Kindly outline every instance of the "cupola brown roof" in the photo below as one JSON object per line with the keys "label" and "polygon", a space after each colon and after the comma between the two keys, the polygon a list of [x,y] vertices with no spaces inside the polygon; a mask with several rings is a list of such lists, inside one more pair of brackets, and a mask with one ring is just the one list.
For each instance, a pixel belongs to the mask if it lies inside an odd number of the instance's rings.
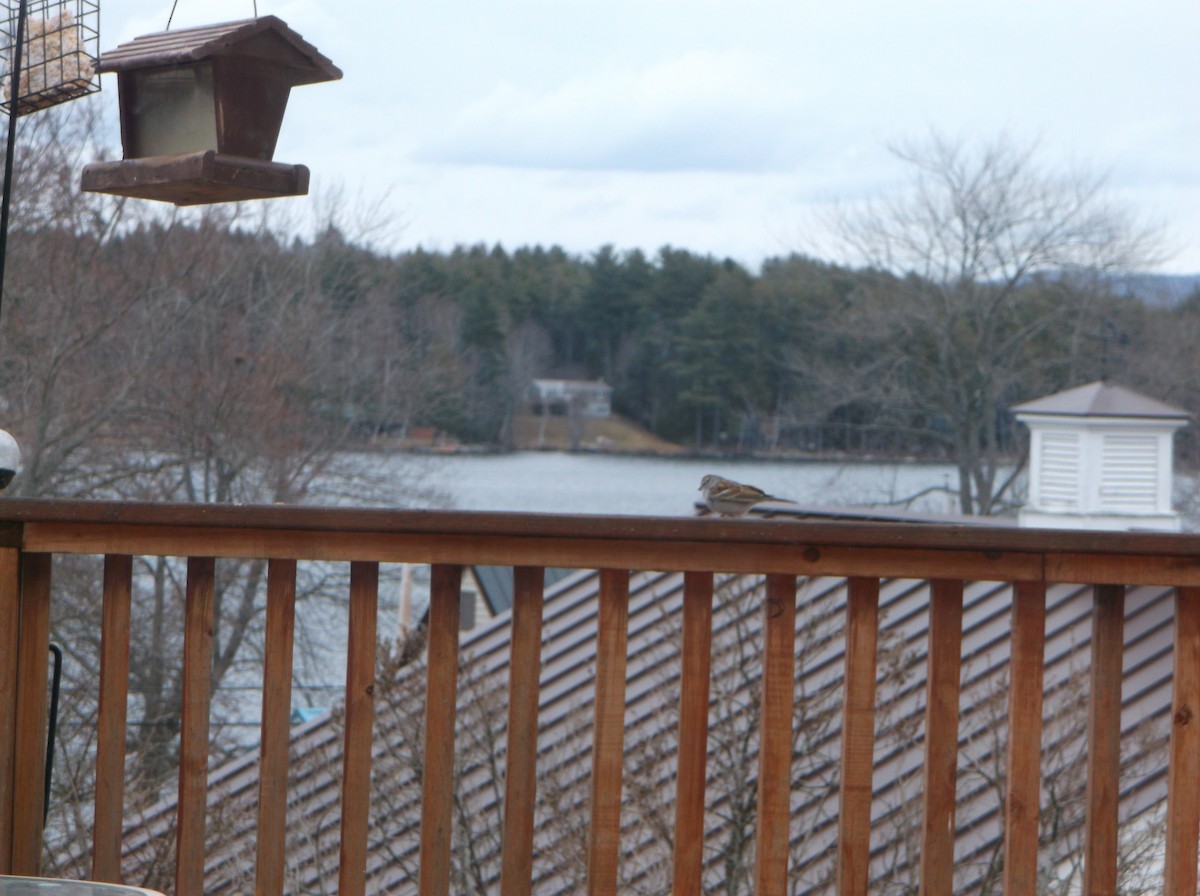
{"label": "cupola brown roof", "polygon": [[1174,419],[1188,419],[1191,415],[1186,411],[1138,393],[1125,387],[1105,381],[1097,381],[1013,406],[1011,410],[1016,414],[1035,415],[1124,417]]}

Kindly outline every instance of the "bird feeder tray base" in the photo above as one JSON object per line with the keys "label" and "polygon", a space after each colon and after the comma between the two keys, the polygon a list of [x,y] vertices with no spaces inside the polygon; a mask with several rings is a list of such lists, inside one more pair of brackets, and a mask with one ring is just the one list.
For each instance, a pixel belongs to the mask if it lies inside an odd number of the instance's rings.
{"label": "bird feeder tray base", "polygon": [[292,165],[208,151],[175,156],[157,156],[86,165],[82,175],[82,190],[169,202],[178,206],[195,205],[303,195],[308,194],[309,170],[305,165]]}

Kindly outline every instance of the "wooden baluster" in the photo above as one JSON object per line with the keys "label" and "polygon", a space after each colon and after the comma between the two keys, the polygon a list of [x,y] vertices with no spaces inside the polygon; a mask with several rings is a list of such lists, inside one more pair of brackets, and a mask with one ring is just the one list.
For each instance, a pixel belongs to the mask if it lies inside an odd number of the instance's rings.
{"label": "wooden baluster", "polygon": [[428,669],[424,740],[424,769],[419,878],[419,893],[423,896],[448,896],[450,883],[454,747],[462,567],[438,564],[432,568],[428,639]]}
{"label": "wooden baluster", "polygon": [[127,731],[126,721],[130,646],[132,559],[129,555],[107,555],[104,561],[101,652],[97,736],[95,813],[91,877],[98,881],[121,884],[121,861],[126,739]]}
{"label": "wooden baluster", "polygon": [[542,622],[544,598],[544,570],[540,567],[516,567],[514,571],[514,597],[512,613],[512,638],[509,674],[509,701],[501,885],[501,896],[528,896],[532,888],[532,861],[538,722]]}
{"label": "wooden baluster", "polygon": [[711,665],[713,574],[708,572],[687,572],[684,577],[683,634],[681,665],[679,730],[678,738],[673,886],[673,896],[694,896],[701,892],[705,820],[705,787]]}
{"label": "wooden baluster", "polygon": [[0,874],[11,874],[13,819],[15,741],[17,728],[18,659],[20,610],[20,552],[15,548],[0,548]]}
{"label": "wooden baluster", "polygon": [[50,613],[51,554],[26,554],[21,557],[21,600],[17,678],[17,717],[14,762],[19,771],[14,782],[14,797],[11,872],[16,875],[39,876],[43,843],[45,757],[46,751]]}
{"label": "wooden baluster", "polygon": [[1046,588],[1043,582],[1023,582],[1015,584],[1013,595],[1008,722],[1003,891],[1007,894],[1032,893],[1037,892],[1037,869],[1041,783],[1041,743],[1042,739],[1046,602]]}
{"label": "wooden baluster", "polygon": [[963,604],[963,585],[962,581],[932,580],[931,585],[928,666],[926,685],[925,744],[925,779],[920,867],[920,893],[924,896],[953,893],[956,788]]}
{"label": "wooden baluster", "polygon": [[1176,598],[1172,719],[1168,779],[1167,830],[1164,893],[1197,893],[1198,839],[1200,835],[1200,789],[1196,786],[1200,776],[1200,587],[1177,588]]}
{"label": "wooden baluster", "polygon": [[616,896],[620,850],[620,820],[625,714],[629,584],[629,574],[626,570],[602,569],[600,579],[591,786],[591,814],[588,847],[588,896]]}
{"label": "wooden baluster", "polygon": [[876,654],[878,634],[879,581],[872,578],[853,577],[848,580],[845,686],[843,716],[837,887],[840,896],[864,896],[868,892],[870,852],[870,821],[873,771],[876,667]]}
{"label": "wooden baluster", "polygon": [[211,557],[192,557],[187,564],[178,800],[176,896],[202,896],[204,889],[205,823],[207,803],[207,775],[213,646],[215,562]]}
{"label": "wooden baluster", "polygon": [[256,896],[282,896],[284,884],[288,750],[290,724],[296,582],[297,561],[276,559],[269,562],[268,568],[264,676],[262,703],[258,821],[256,845]]}
{"label": "wooden baluster", "polygon": [[1091,648],[1091,688],[1088,727],[1088,760],[1086,794],[1084,890],[1090,896],[1115,896],[1117,889],[1121,690],[1123,671],[1124,586],[1103,585],[1094,587],[1093,630]]}
{"label": "wooden baluster", "polygon": [[793,716],[795,685],[796,576],[783,574],[767,575],[764,628],[764,654],[761,705],[754,892],[759,896],[786,896],[787,886],[791,785]]}
{"label": "wooden baluster", "polygon": [[350,569],[348,650],[347,663],[338,892],[340,896],[362,896],[365,890],[373,735],[375,679],[377,640],[378,564],[373,562],[352,562]]}

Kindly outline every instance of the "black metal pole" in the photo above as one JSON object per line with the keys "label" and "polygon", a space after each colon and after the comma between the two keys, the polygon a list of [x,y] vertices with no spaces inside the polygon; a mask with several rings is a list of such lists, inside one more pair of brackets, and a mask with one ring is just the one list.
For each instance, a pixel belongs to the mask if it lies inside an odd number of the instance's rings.
{"label": "black metal pole", "polygon": [[53,772],[55,757],[55,751],[63,661],[63,650],[58,644],[51,642],[48,647],[54,659],[49,705],[44,785],[44,810],[43,825],[48,817],[50,805]]}
{"label": "black metal pole", "polygon": [[0,201],[0,309],[2,305],[13,177],[16,130],[20,99],[20,84],[27,9],[27,0],[19,0],[17,26],[14,47],[4,171],[4,179]]}

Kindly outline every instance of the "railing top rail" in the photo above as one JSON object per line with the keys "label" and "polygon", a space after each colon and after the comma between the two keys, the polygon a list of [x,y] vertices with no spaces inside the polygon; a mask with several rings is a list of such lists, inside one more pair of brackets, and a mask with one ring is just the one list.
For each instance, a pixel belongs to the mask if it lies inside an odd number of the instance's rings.
{"label": "railing top rail", "polygon": [[22,529],[31,524],[82,527],[131,527],[361,533],[400,535],[616,540],[764,545],[890,548],[894,549],[984,552],[1078,553],[1200,558],[1200,535],[1187,533],[1105,532],[1016,528],[1011,525],[848,521],[839,519],[749,518],[730,520],[684,516],[667,517],[328,507],[285,505],[237,505],[26,499],[0,499],[0,545],[21,546]]}

